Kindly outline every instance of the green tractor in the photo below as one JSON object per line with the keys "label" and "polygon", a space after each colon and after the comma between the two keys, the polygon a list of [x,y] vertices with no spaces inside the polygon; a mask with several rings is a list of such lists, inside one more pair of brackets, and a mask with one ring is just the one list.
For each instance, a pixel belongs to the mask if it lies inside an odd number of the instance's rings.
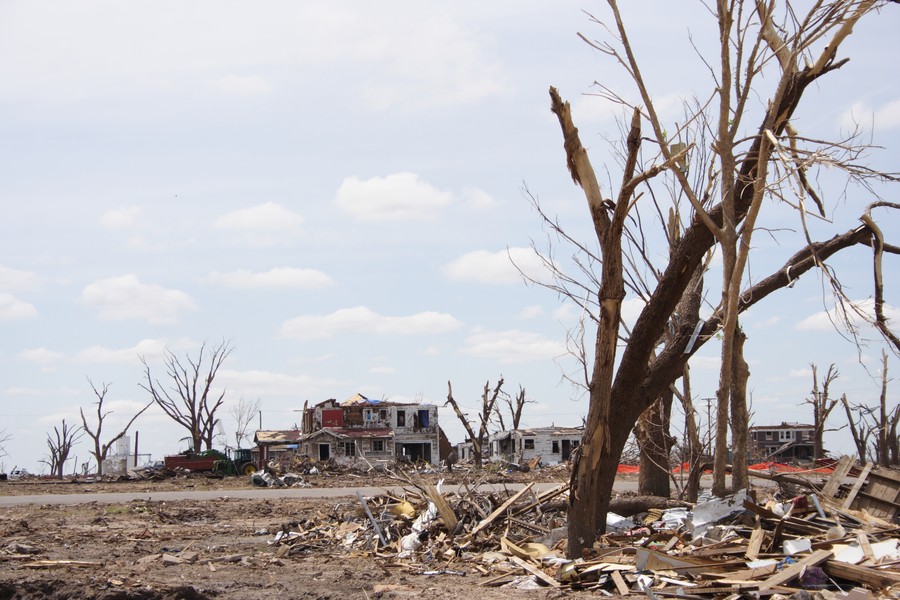
{"label": "green tractor", "polygon": [[251,449],[236,449],[230,452],[230,458],[224,457],[216,462],[213,470],[224,475],[251,475],[258,470],[256,464],[252,461]]}

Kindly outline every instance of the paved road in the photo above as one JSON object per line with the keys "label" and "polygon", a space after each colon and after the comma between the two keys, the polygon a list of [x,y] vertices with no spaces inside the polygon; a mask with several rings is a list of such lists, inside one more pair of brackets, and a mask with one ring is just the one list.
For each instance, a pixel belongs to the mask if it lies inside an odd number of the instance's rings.
{"label": "paved road", "polygon": [[[121,503],[139,499],[156,501],[201,500],[217,499],[222,497],[248,499],[283,498],[329,498],[354,496],[357,491],[366,496],[382,495],[387,492],[400,493],[403,488],[399,486],[378,487],[320,488],[256,488],[225,490],[195,490],[146,492],[59,494],[0,496],[0,506],[6,506],[30,504],[61,505],[81,504],[93,502],[104,503]],[[519,490],[524,484],[509,484],[488,484],[478,487],[482,491]],[[637,491],[637,481],[617,481],[615,487],[616,491]],[[536,483],[534,487],[536,491],[544,491],[559,485],[555,483]],[[457,492],[462,487],[455,485],[445,485],[441,488],[446,492]]]}

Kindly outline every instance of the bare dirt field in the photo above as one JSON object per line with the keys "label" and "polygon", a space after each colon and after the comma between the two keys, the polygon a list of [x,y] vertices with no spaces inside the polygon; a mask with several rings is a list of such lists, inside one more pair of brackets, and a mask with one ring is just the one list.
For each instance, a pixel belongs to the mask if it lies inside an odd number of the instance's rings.
{"label": "bare dirt field", "polygon": [[[222,495],[213,500],[182,500],[167,502],[140,499],[124,503],[34,504],[0,507],[0,600],[30,598],[108,600],[165,600],[323,598],[456,598],[507,599],[511,592],[524,598],[557,598],[576,593],[547,587],[531,590],[480,586],[497,573],[477,554],[419,555],[399,559],[395,551],[375,551],[365,514],[359,499],[354,496],[318,500],[281,498],[239,499],[228,497],[229,490],[250,488],[248,478],[208,479],[198,475],[160,480],[90,483],[0,482],[0,495],[18,495],[187,490],[220,490]],[[397,482],[378,476],[347,475],[317,478],[313,486],[397,486]],[[534,474],[496,474],[494,480],[508,481],[544,479],[559,481],[566,474],[550,471],[541,476]],[[277,544],[277,534],[296,530],[310,532],[302,543]]]}

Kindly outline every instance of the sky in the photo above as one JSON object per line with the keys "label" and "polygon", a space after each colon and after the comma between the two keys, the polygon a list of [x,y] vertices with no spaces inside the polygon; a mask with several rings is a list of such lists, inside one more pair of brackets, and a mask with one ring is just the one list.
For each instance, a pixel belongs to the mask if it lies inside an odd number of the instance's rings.
{"label": "sky", "polygon": [[[563,1],[351,2],[73,1],[5,0],[0,3],[0,430],[7,436],[0,471],[17,466],[46,473],[47,436],[64,421],[71,426],[96,408],[91,383],[108,386],[106,431],[112,434],[151,399],[142,388],[144,357],[154,376],[164,381],[164,351],[195,358],[201,345],[228,342],[234,349],[215,380],[227,400],[221,412],[226,441],[233,440],[232,405],[259,399],[263,429],[292,429],[304,404],[361,394],[390,401],[444,404],[451,382],[454,398],[474,417],[486,382],[514,395],[523,387],[529,400],[522,426],[580,425],[588,407],[583,392],[563,377],[578,370],[566,347],[566,333],[578,324],[579,310],[542,286],[526,285],[516,267],[538,280],[545,276],[530,244],[543,248],[546,235],[529,195],[578,239],[593,240],[584,198],[568,174],[559,126],[548,105],[551,84],[572,104],[575,121],[602,177],[615,182],[619,111],[597,95],[596,81],[636,98],[623,69],[579,38],[602,39],[608,33],[589,16],[607,17],[605,2]],[[829,324],[830,301],[819,275],[812,274],[744,314],[754,423],[810,422],[811,364],[839,369],[831,395],[873,405],[880,392],[880,341],[857,348]],[[899,7],[891,5],[856,28],[841,54],[853,60],[810,90],[794,124],[811,137],[836,138],[858,121],[876,146],[862,158],[872,168],[896,171],[900,152]],[[715,25],[699,2],[628,2],[623,15],[652,94],[665,119],[677,123],[682,99],[710,94],[709,72],[689,44],[703,53],[715,39]],[[778,268],[800,245],[796,214],[775,205],[751,260],[750,277],[761,277]],[[812,232],[820,240],[852,228],[872,194],[826,179],[830,219],[813,221]],[[134,423],[142,452],[155,460],[184,448],[184,431],[153,406]],[[855,248],[833,262],[851,297],[863,302],[872,297],[870,254]],[[693,390],[699,403],[715,394],[719,346],[710,341],[692,361]],[[896,317],[897,262],[885,259],[889,314]],[[439,420],[453,443],[463,441],[464,430],[447,406]],[[836,453],[853,451],[846,429],[826,434],[826,446]],[[86,436],[75,448],[67,473],[90,459]],[[900,232],[894,215],[882,224],[888,235]],[[847,419],[836,411],[831,421],[839,428]],[[888,397],[895,406],[898,386],[891,384]],[[626,317],[640,308],[628,297]]]}

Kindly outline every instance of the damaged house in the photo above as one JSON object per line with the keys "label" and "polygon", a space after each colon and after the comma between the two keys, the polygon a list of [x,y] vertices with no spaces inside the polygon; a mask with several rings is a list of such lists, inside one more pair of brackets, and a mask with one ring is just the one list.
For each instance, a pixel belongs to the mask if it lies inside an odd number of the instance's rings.
{"label": "damaged house", "polygon": [[510,430],[498,432],[490,436],[489,440],[490,452],[490,460],[514,463],[518,464],[533,461],[536,457],[543,464],[556,464],[568,461],[571,457],[573,452],[580,444],[583,433],[583,427],[549,427]]}
{"label": "damaged house", "polygon": [[751,426],[749,430],[750,436],[750,452],[752,457],[760,460],[786,462],[795,461],[812,461],[814,456],[814,435],[815,429],[813,425],[783,422],[779,425]]}
{"label": "damaged house", "polygon": [[298,453],[323,461],[333,459],[340,462],[349,462],[356,458],[363,458],[369,462],[401,460],[437,463],[449,453],[450,445],[438,424],[438,408],[434,405],[399,403],[369,399],[359,393],[342,402],[331,399],[304,409]]}

